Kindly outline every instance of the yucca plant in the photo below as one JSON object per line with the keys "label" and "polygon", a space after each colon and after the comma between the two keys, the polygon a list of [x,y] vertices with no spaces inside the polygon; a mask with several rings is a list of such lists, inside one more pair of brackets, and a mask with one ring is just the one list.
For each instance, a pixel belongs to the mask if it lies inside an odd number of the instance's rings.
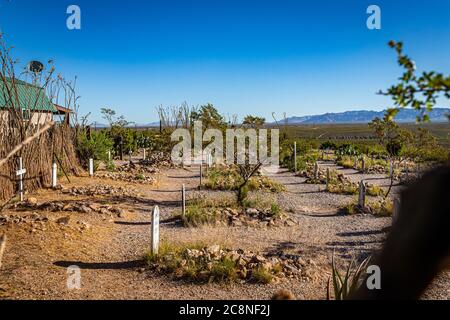
{"label": "yucca plant", "polygon": [[[333,252],[332,263],[332,275],[329,279],[327,289],[327,300],[331,300],[331,282],[332,280],[334,291],[334,300],[345,300],[351,295],[358,290],[363,280],[364,271],[366,270],[371,257],[366,258],[363,262],[357,265],[355,260],[352,259],[346,271],[345,275],[341,275],[336,267],[334,254]],[[355,270],[354,265],[356,268]]]}

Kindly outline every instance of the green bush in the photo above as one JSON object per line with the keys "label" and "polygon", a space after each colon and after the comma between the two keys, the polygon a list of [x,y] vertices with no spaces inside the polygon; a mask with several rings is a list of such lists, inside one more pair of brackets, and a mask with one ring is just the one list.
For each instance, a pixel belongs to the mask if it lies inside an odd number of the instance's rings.
{"label": "green bush", "polygon": [[89,159],[94,159],[94,161],[108,161],[108,151],[111,150],[113,144],[112,140],[108,138],[105,132],[100,131],[91,133],[90,139],[89,140],[85,130],[78,135],[77,144],[77,152],[82,165],[87,168],[89,164]]}

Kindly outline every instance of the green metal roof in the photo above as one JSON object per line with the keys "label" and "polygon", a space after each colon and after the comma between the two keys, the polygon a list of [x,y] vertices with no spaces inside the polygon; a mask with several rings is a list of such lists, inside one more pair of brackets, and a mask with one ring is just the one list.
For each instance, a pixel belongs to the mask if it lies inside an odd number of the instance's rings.
{"label": "green metal roof", "polygon": [[[25,109],[29,109],[35,111],[40,111],[57,112],[56,108],[44,92],[43,88],[16,79],[14,80],[15,86],[14,90],[12,79],[6,78],[6,85],[0,78],[0,108],[10,107]],[[8,89],[11,93],[11,97],[8,93]]]}

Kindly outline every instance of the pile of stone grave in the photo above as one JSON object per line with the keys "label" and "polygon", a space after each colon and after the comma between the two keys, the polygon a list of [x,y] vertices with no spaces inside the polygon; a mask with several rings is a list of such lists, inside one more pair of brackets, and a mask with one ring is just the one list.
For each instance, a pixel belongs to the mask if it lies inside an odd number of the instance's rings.
{"label": "pile of stone grave", "polygon": [[186,248],[181,253],[173,254],[169,253],[160,257],[157,261],[150,264],[151,269],[161,272],[171,272],[175,275],[183,276],[185,273],[185,268],[194,265],[201,268],[196,277],[200,280],[208,281],[211,278],[213,269],[216,263],[226,260],[231,261],[234,265],[238,280],[245,282],[255,280],[254,273],[263,271],[275,279],[278,280],[285,278],[294,278],[309,282],[312,278],[310,270],[316,264],[310,259],[306,260],[298,255],[292,254],[286,254],[282,251],[275,253],[267,254],[257,253],[240,249],[236,250],[223,249],[218,245],[213,245],[200,249],[192,249]]}

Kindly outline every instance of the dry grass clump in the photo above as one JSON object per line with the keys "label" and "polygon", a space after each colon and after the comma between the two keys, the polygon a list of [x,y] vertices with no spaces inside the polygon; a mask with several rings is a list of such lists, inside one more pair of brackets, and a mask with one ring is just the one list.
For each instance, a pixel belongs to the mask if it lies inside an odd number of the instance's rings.
{"label": "dry grass clump", "polygon": [[357,194],[358,192],[358,185],[354,183],[348,182],[340,182],[342,183],[333,184],[329,184],[327,190],[328,192],[336,194],[353,195]]}
{"label": "dry grass clump", "polygon": [[387,200],[383,199],[382,200],[374,201],[369,203],[362,209],[357,203],[357,201],[352,202],[344,206],[339,209],[339,213],[347,215],[362,214],[371,214],[375,216],[382,217],[388,217],[393,215],[393,205],[392,201]]}
{"label": "dry grass clump", "polygon": [[[238,173],[235,167],[230,166],[228,167],[214,168],[210,169],[205,186],[208,189],[214,190],[233,191],[238,190],[239,186],[243,183],[242,177]],[[254,191],[259,190],[277,193],[285,190],[284,186],[271,180],[267,177],[263,176],[255,176],[249,179],[247,186],[249,191]]]}
{"label": "dry grass clump", "polygon": [[206,198],[192,200],[188,202],[186,209],[186,215],[182,219],[183,225],[186,227],[198,227],[204,225],[214,225],[222,221],[226,218],[221,209],[226,208],[230,208],[237,209],[237,201],[230,198],[224,198],[210,199],[204,199]]}

